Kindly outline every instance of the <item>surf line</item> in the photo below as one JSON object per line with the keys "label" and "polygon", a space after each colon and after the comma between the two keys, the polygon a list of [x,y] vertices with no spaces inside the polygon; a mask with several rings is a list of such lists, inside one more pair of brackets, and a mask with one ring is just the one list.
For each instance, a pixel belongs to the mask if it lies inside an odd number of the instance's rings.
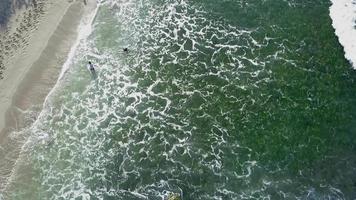
{"label": "surf line", "polygon": [[[87,39],[93,31],[93,27],[92,26],[98,11],[99,7],[101,6],[101,2],[97,1],[94,10],[87,14],[85,12],[83,16],[77,29],[77,36],[75,41],[72,46],[68,55],[66,61],[63,65],[59,76],[54,86],[46,96],[42,105],[42,109],[35,122],[31,125],[29,129],[31,129],[41,122],[40,120],[46,111],[45,106],[48,105],[49,98],[58,86],[65,73],[69,68],[71,64],[79,45],[81,41]],[[16,169],[23,153],[25,151],[31,140],[31,135],[28,140],[22,145],[21,149],[12,169],[2,192],[5,194],[8,189],[9,184],[13,182],[13,179],[15,175]],[[0,192],[0,200],[1,200],[2,195]]]}
{"label": "surf line", "polygon": [[76,40],[73,44],[65,62],[62,67],[58,78],[54,86],[50,91],[46,97],[43,103],[42,110],[37,120],[36,120],[32,126],[33,126],[38,123],[39,123],[39,119],[43,112],[46,105],[49,100],[49,98],[52,94],[56,90],[65,74],[68,70],[69,69],[81,41],[85,40],[89,37],[93,30],[93,23],[94,21],[100,6],[101,6],[101,2],[97,1],[96,0],[96,5],[95,9],[86,16],[83,16],[83,18],[80,23],[77,30],[78,31]]}

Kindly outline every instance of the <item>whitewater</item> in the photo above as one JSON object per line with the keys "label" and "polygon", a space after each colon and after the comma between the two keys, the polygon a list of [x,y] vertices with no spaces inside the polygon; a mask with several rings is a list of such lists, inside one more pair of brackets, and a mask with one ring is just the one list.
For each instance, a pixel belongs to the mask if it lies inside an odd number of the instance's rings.
{"label": "whitewater", "polygon": [[332,24],[335,29],[335,32],[338,37],[341,44],[344,48],[346,60],[347,58],[356,70],[356,0],[331,0],[332,4],[330,11],[330,15],[332,19],[333,23]]}
{"label": "whitewater", "polygon": [[[319,0],[304,2],[277,0],[256,1],[224,0],[219,1],[211,0],[198,1],[182,0],[103,0],[80,28],[78,40],[73,46],[56,85],[48,96],[38,119],[31,127],[22,131],[24,135],[30,135],[4,195],[8,199],[81,199],[166,200],[172,194],[179,196],[181,200],[260,199],[352,199],[356,197],[356,156],[354,131],[356,122],[356,90],[351,83],[356,82],[356,74],[345,58],[355,64],[352,23],[355,6],[352,1],[334,1],[331,7],[329,0]],[[97,75],[92,76],[85,66],[89,60],[95,63]]]}

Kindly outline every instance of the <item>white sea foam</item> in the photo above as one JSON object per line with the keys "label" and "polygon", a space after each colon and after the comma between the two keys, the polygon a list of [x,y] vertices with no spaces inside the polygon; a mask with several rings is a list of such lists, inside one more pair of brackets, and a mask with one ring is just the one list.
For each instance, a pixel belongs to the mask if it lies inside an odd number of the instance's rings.
{"label": "white sea foam", "polygon": [[[253,94],[246,99],[228,92],[231,88],[237,91],[249,92],[250,87],[258,88],[261,83],[271,80],[264,74],[265,60],[287,60],[282,57],[287,47],[278,44],[278,55],[274,51],[264,59],[252,50],[264,48],[269,42],[277,44],[277,40],[270,38],[260,39],[254,38],[252,33],[259,30],[246,30],[218,21],[205,20],[203,11],[193,10],[184,0],[157,6],[148,1],[140,1],[148,5],[138,5],[136,0],[114,1],[103,2],[102,6],[108,6],[99,13],[114,9],[116,23],[105,21],[105,15],[100,15],[96,21],[98,32],[92,35],[101,40],[110,41],[107,47],[98,52],[94,46],[86,48],[86,42],[90,42],[91,38],[85,39],[91,31],[91,27],[84,28],[72,50],[60,76],[79,76],[65,72],[74,65],[70,63],[85,56],[100,58],[96,63],[100,64],[100,71],[96,80],[87,85],[85,92],[80,93],[75,90],[70,101],[63,101],[59,107],[53,106],[53,113],[48,106],[32,128],[36,139],[47,142],[49,136],[54,141],[46,147],[40,143],[38,152],[32,153],[41,173],[41,189],[53,195],[52,199],[72,199],[76,198],[89,199],[89,195],[103,200],[105,196],[126,199],[165,199],[169,193],[179,193],[183,199],[182,184],[189,186],[189,191],[195,192],[183,194],[188,198],[199,195],[203,199],[249,199],[257,197],[265,197],[268,191],[277,190],[291,184],[290,179],[274,178],[269,176],[253,158],[253,149],[242,145],[235,137],[236,124],[231,113],[236,111],[220,109],[220,113],[215,116],[210,112],[206,112],[208,108],[221,107],[216,102],[216,96],[211,91],[221,91],[221,94],[229,94],[230,103],[241,105],[241,110],[247,117],[242,120],[248,121],[249,105],[268,100],[262,92],[257,94],[264,99],[259,99]],[[216,191],[207,191],[205,187],[193,182],[192,175],[207,180],[217,180],[212,184]],[[167,71],[163,68],[178,64],[187,74],[176,70],[177,74],[166,76]],[[197,113],[196,119],[204,119],[207,134],[202,137],[201,127],[191,122]],[[121,58],[114,52],[129,44],[133,55],[127,54]],[[119,33],[109,29],[104,29],[106,34],[118,34],[108,38],[100,37],[100,27],[118,27]],[[153,68],[151,54],[162,53],[158,55],[161,69]],[[198,88],[192,80],[203,80],[207,80],[203,88]],[[224,86],[216,85],[205,77],[210,77],[224,82]],[[147,8],[150,15],[143,18],[139,14]],[[252,185],[263,174],[267,174],[260,178],[269,181]],[[237,169],[232,172],[226,167],[229,163]],[[219,116],[224,116],[225,126],[218,121]],[[229,186],[229,183],[241,184],[241,188]],[[189,103],[193,101],[199,103],[190,109]],[[290,193],[286,193],[285,198],[292,198]],[[221,60],[222,56],[227,56],[229,60]],[[118,42],[114,48],[110,45],[114,42]],[[118,186],[110,186],[111,180]],[[136,184],[135,189],[126,186]],[[152,164],[151,170],[146,164]],[[141,76],[141,70],[146,74]]]}
{"label": "white sea foam", "polygon": [[356,70],[356,0],[332,0],[332,5],[330,9],[330,15],[332,19],[332,23],[334,28],[335,28],[335,32],[339,39],[339,41],[344,48],[345,53],[345,57],[349,60]]}
{"label": "white sea foam", "polygon": [[[93,30],[92,25],[97,13],[100,6],[100,2],[98,1],[95,9],[82,18],[78,27],[77,32],[78,30],[77,37],[71,48],[66,61],[63,65],[59,76],[55,85],[54,86],[47,95],[43,104],[43,107],[48,104],[48,99],[57,88],[60,84],[60,82],[64,75],[68,70],[71,65],[76,54],[76,52],[78,48],[81,43],[82,42],[89,37]],[[43,109],[38,118],[31,127],[36,127],[36,124],[41,123],[41,119],[44,114],[43,112],[47,112],[45,111],[47,110]],[[45,133],[47,138],[48,134],[46,134]],[[45,137],[43,134],[42,137]],[[26,147],[26,145],[23,146]],[[29,142],[31,141],[26,141]]]}

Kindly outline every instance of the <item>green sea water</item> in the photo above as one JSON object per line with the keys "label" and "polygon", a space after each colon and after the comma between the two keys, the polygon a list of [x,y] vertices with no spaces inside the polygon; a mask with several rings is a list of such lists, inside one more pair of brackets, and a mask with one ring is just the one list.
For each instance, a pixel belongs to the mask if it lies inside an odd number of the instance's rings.
{"label": "green sea water", "polygon": [[[356,89],[355,85],[356,74],[344,57],[344,53],[334,33],[329,12],[331,3],[327,0],[174,0],[108,0],[101,3],[93,24],[93,31],[89,37],[81,42],[69,68],[48,99],[38,120],[31,128],[24,130],[31,136],[25,147],[24,156],[5,195],[7,199],[153,199],[166,199],[170,193],[178,193],[183,200],[235,199],[356,199]],[[85,66],[88,59],[95,63],[96,75],[92,76]],[[122,52],[127,47],[129,52]]]}

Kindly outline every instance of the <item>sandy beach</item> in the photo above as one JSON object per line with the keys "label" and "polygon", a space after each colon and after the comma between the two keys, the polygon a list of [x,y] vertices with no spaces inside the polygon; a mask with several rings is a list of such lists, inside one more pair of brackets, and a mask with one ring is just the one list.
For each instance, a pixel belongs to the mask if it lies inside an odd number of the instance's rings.
{"label": "sandy beach", "polygon": [[57,81],[59,74],[71,48],[78,35],[78,28],[87,14],[94,10],[96,6],[96,0],[61,1],[53,0],[41,1],[37,0],[35,4],[31,7],[18,11],[11,19],[8,29],[0,34],[0,70],[1,72],[0,87],[0,193],[6,187],[5,184],[10,176],[17,157],[20,152],[20,147],[24,141],[12,135],[15,132],[20,130],[35,121],[42,107],[44,100]]}

